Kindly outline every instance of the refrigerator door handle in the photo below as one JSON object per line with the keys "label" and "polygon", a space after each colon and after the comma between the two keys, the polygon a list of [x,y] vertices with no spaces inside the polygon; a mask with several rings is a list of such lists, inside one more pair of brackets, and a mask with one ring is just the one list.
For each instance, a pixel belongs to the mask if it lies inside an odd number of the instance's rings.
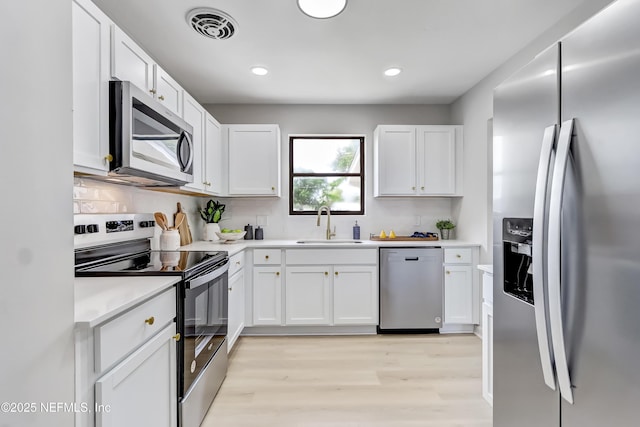
{"label": "refrigerator door handle", "polygon": [[546,220],[549,167],[551,162],[556,137],[557,125],[545,128],[538,168],[534,206],[532,246],[533,282],[534,308],[537,337],[543,376],[546,385],[553,390],[556,390],[555,374],[553,366],[554,362],[550,347],[548,332],[546,298],[547,282],[546,271],[547,263],[545,257],[545,231],[547,227]]}
{"label": "refrigerator door handle", "polygon": [[552,182],[549,206],[548,263],[549,318],[551,327],[551,335],[555,359],[557,377],[561,395],[567,402],[573,404],[573,399],[564,338],[562,311],[561,280],[561,234],[562,202],[565,180],[565,174],[568,163],[572,138],[574,121],[572,119],[562,123],[559,136]]}

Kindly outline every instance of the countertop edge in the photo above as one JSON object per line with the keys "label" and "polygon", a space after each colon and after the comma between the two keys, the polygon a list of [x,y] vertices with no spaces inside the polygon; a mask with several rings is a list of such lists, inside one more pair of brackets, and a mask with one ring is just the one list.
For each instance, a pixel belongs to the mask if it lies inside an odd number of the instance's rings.
{"label": "countertop edge", "polygon": [[481,264],[476,267],[480,270],[490,274],[493,274],[493,264]]}
{"label": "countertop edge", "polygon": [[229,244],[221,243],[214,241],[196,241],[189,245],[183,246],[179,249],[185,251],[227,251],[230,257],[246,249],[263,248],[279,248],[284,249],[299,248],[297,249],[311,248],[315,249],[322,248],[328,249],[345,248],[359,248],[400,247],[428,247],[439,246],[444,248],[449,247],[477,247],[481,246],[479,243],[455,240],[419,241],[380,241],[362,240],[362,243],[307,243],[303,244],[297,243],[297,240],[274,240],[257,241],[253,240],[244,240]]}
{"label": "countertop edge", "polygon": [[126,277],[126,283],[123,283],[123,277],[89,277],[75,278],[74,282],[75,290],[74,316],[76,329],[92,328],[119,315],[137,305],[159,294],[173,286],[181,280],[180,276],[154,276],[150,277]]}

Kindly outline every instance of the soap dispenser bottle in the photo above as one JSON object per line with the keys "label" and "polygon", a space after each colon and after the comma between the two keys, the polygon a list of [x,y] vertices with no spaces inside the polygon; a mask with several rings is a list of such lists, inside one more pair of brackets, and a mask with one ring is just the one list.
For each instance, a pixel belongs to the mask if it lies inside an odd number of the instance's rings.
{"label": "soap dispenser bottle", "polygon": [[354,226],[353,227],[353,239],[355,240],[359,240],[360,238],[360,227],[356,221]]}

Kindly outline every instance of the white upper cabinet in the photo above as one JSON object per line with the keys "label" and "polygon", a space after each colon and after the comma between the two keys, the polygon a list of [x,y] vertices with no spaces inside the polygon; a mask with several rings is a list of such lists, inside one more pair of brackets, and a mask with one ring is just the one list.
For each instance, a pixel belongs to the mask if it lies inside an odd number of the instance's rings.
{"label": "white upper cabinet", "polygon": [[374,135],[374,196],[462,196],[462,151],[463,147],[462,126],[427,126],[381,125],[376,128]]}
{"label": "white upper cabinet", "polygon": [[450,126],[423,126],[417,128],[418,190],[419,195],[456,195],[456,127]]}
{"label": "white upper cabinet", "polygon": [[224,144],[226,148],[228,163],[228,196],[280,196],[281,167],[280,132],[278,125],[225,125],[223,132],[225,136]]}
{"label": "white upper cabinet", "polygon": [[118,27],[114,25],[112,32],[112,50],[111,73],[113,78],[123,81],[130,81],[139,88],[147,91],[152,96],[154,92],[154,80],[153,76],[155,63],[151,57]]}
{"label": "white upper cabinet", "polygon": [[222,131],[222,126],[214,117],[207,113],[205,119],[205,143],[203,146],[204,160],[203,164],[205,180],[205,191],[214,195],[222,195],[224,190],[223,175],[222,171],[223,169]]}
{"label": "white upper cabinet", "polygon": [[182,87],[168,74],[160,67],[155,63],[154,72],[154,82],[155,98],[176,114],[182,116],[183,99],[184,91]]}
{"label": "white upper cabinet", "polygon": [[194,99],[189,95],[185,93],[183,105],[183,118],[187,123],[193,127],[193,132],[192,139],[194,155],[193,166],[193,182],[186,184],[183,188],[199,192],[204,192],[206,187],[206,178],[204,175],[204,150],[203,146],[205,138],[205,121],[206,113],[203,107]]}
{"label": "white upper cabinet", "polygon": [[111,74],[113,78],[123,81],[130,81],[139,88],[143,89],[177,115],[182,116],[182,99],[184,92],[183,88],[156,63],[147,53],[119,28],[114,25],[112,32],[112,53]]}
{"label": "white upper cabinet", "polygon": [[374,155],[377,160],[377,174],[374,184],[375,195],[416,195],[416,131],[414,126],[386,126],[377,128],[375,134]]}
{"label": "white upper cabinet", "polygon": [[78,172],[105,175],[109,168],[108,156],[109,152],[109,94],[110,50],[110,27],[112,23],[107,16],[103,13],[89,0],[75,0],[72,4],[72,45],[73,67],[73,138],[74,170]]}

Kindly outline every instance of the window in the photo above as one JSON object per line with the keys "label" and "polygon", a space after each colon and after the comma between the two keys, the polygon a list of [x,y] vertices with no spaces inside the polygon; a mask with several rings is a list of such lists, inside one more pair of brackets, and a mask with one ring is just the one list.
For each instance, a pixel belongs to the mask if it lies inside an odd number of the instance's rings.
{"label": "window", "polygon": [[319,208],[324,205],[328,206],[331,210],[331,214],[346,215],[364,215],[364,137],[342,136],[291,136],[289,149],[290,177],[289,206],[291,215],[311,215],[316,214]]}

